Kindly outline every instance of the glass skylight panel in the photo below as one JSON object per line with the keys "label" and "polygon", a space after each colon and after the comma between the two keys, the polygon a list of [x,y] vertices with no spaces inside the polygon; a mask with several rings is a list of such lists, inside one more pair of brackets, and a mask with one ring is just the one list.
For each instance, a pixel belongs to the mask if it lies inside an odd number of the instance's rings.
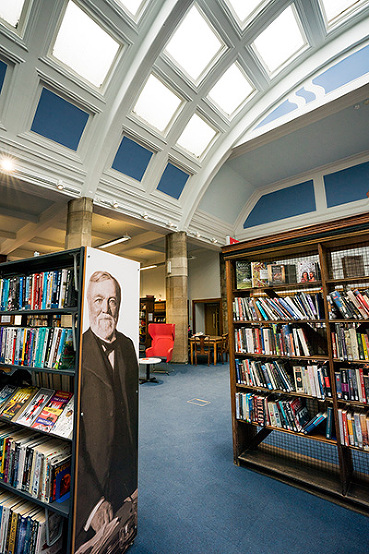
{"label": "glass skylight panel", "polygon": [[25,0],[0,0],[0,18],[7,22],[7,23],[15,28],[17,27],[20,19],[23,7],[25,3]]}
{"label": "glass skylight panel", "polygon": [[252,93],[254,89],[237,63],[234,63],[222,76],[210,91],[208,96],[223,112],[229,116],[232,116],[235,112],[247,99]]}
{"label": "glass skylight panel", "polygon": [[270,73],[274,72],[290,59],[296,55],[306,45],[306,41],[299,24],[294,9],[290,5],[254,40],[253,46]]}
{"label": "glass skylight panel", "polygon": [[68,66],[79,75],[97,87],[102,85],[114,60],[119,48],[119,44],[106,32],[97,24],[82,10],[70,1],[67,8],[52,50],[52,55],[60,61]]}
{"label": "glass skylight panel", "polygon": [[215,33],[206,19],[200,12],[195,4],[189,11],[173,35],[166,47],[165,51],[182,70],[196,83],[215,61],[218,56],[225,46]]}
{"label": "glass skylight panel", "polygon": [[261,5],[265,3],[265,0],[226,0],[227,3],[231,8],[239,22],[242,28],[245,24],[246,20],[250,18],[250,17]]}
{"label": "glass skylight panel", "polygon": [[323,6],[323,10],[325,14],[328,25],[333,22],[341,16],[347,15],[350,8],[354,6],[359,5],[365,4],[365,2],[356,0],[320,0]]}
{"label": "glass skylight panel", "polygon": [[201,157],[210,144],[216,134],[216,131],[200,117],[196,114],[194,114],[188,123],[178,140],[177,144],[192,154],[197,157]]}
{"label": "glass skylight panel", "polygon": [[182,100],[156,77],[151,74],[140,95],[136,104],[132,111],[152,126],[161,132],[164,133],[173,119],[182,102]]}

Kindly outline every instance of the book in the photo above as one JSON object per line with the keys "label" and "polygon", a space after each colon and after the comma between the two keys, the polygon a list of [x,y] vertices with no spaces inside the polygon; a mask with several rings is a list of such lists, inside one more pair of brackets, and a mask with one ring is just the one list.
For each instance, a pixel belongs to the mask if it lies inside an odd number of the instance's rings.
{"label": "book", "polygon": [[320,274],[319,267],[318,263],[307,260],[302,260],[297,263],[297,280],[299,283],[310,282],[314,282],[320,279]]}
{"label": "book", "polygon": [[285,267],[283,264],[269,264],[267,265],[268,275],[268,284],[272,286],[284,284],[286,282]]}
{"label": "book", "polygon": [[31,426],[34,421],[39,414],[55,392],[56,391],[52,389],[40,388],[33,397],[30,402],[20,413],[17,419],[17,423],[27,426]]}
{"label": "book", "polygon": [[53,429],[53,433],[61,437],[71,439],[73,432],[74,408],[74,396],[72,396],[64,408],[63,411],[57,420]]}
{"label": "book", "polygon": [[244,289],[251,288],[252,284],[251,269],[251,262],[247,261],[236,261],[235,265],[236,279],[236,289]]}
{"label": "book", "polygon": [[348,278],[352,277],[363,276],[365,275],[364,259],[362,255],[347,255],[342,257],[341,262],[342,260],[342,266],[344,278]]}
{"label": "book", "polygon": [[8,400],[1,414],[1,417],[9,421],[15,421],[20,413],[29,403],[36,392],[38,388],[31,386],[26,387],[19,387]]}
{"label": "book", "polygon": [[64,408],[70,399],[73,393],[62,391],[57,391],[52,397],[49,401],[44,407],[31,426],[32,428],[40,430],[47,432],[50,432],[55,424],[58,418],[61,414]]}
{"label": "book", "polygon": [[8,384],[3,387],[0,392],[0,414],[6,403],[9,398],[13,395],[17,388],[15,385]]}
{"label": "book", "polygon": [[267,265],[263,262],[251,262],[252,287],[265,287],[268,283],[268,272]]}

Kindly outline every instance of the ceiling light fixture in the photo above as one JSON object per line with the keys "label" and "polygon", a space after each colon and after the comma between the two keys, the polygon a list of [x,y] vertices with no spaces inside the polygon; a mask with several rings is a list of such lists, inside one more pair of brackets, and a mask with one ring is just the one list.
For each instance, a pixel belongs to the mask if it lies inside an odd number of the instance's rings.
{"label": "ceiling light fixture", "polygon": [[98,246],[98,248],[107,248],[114,245],[127,241],[131,239],[131,237],[127,235],[125,235],[121,237],[113,240],[111,241]]}
{"label": "ceiling light fixture", "polygon": [[62,180],[60,180],[58,181],[56,186],[58,190],[63,190],[64,188],[64,184]]}
{"label": "ceiling light fixture", "polygon": [[152,265],[140,268],[140,271],[146,270],[154,268],[158,267],[157,266],[155,263],[154,265]]}
{"label": "ceiling light fixture", "polygon": [[115,202],[112,204],[113,208],[117,209],[119,206],[118,202]]}
{"label": "ceiling light fixture", "polygon": [[15,169],[15,166],[14,161],[12,158],[8,157],[3,157],[0,162],[0,166],[2,170],[8,173],[12,173]]}
{"label": "ceiling light fixture", "polygon": [[145,211],[142,215],[141,213],[141,217],[144,219],[148,219],[149,217],[147,213]]}

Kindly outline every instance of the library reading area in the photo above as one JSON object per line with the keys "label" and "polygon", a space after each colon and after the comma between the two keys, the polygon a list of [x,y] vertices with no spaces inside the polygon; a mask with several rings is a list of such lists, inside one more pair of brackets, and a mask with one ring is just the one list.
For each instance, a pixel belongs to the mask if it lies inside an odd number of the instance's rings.
{"label": "library reading area", "polygon": [[168,554],[323,553],[364,554],[369,546],[369,0],[0,0],[0,554]]}

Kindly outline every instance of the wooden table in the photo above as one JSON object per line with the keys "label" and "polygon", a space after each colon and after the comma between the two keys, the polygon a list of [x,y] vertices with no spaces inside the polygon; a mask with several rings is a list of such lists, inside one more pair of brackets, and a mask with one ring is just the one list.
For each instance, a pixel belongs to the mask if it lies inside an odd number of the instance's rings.
{"label": "wooden table", "polygon": [[[222,340],[223,340],[222,336],[206,336],[209,341],[209,346],[213,346],[214,352],[214,365],[216,365],[217,361],[217,347],[222,345]],[[190,343],[190,350],[191,364],[193,364],[193,354],[195,342],[196,337],[190,337],[189,341]]]}

